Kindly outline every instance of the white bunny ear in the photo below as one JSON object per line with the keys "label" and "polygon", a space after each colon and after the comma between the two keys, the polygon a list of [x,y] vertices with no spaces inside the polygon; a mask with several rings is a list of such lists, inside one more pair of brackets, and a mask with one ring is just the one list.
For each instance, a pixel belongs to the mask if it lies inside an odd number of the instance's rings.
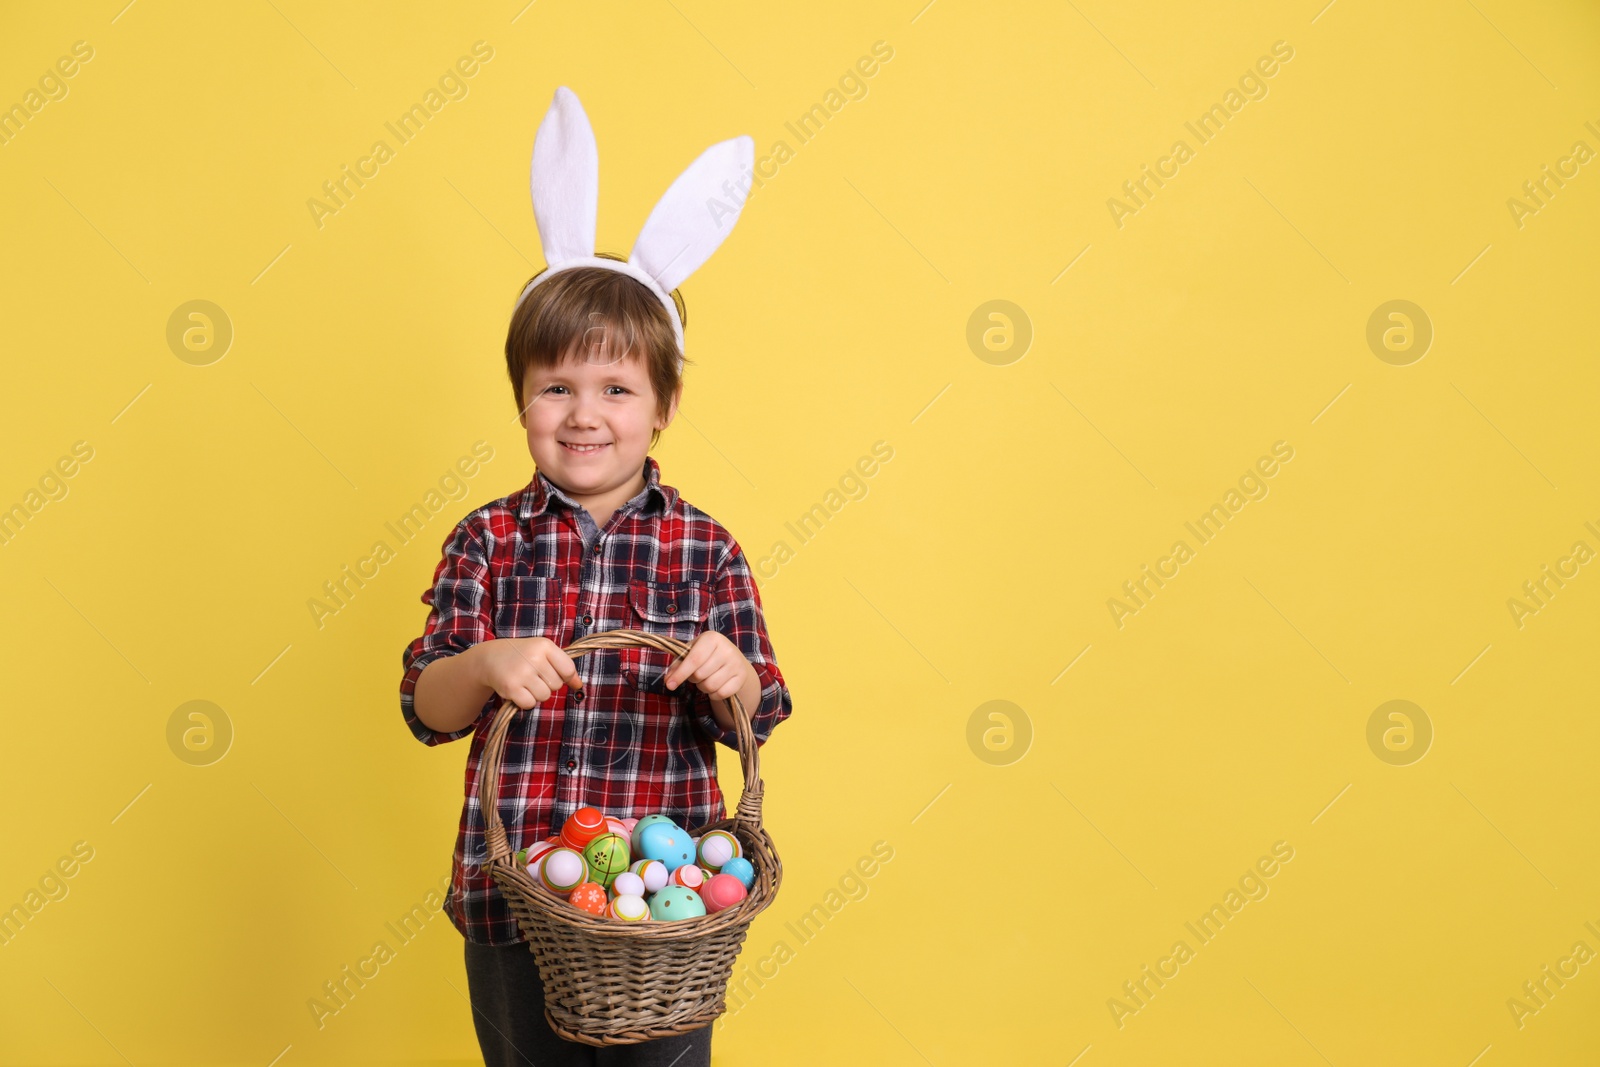
{"label": "white bunny ear", "polygon": [[598,190],[598,159],[596,142],[588,119],[576,95],[564,86],[558,88],[550,107],[537,132],[532,156],[530,185],[534,212],[546,261],[550,266],[573,258],[592,257],[595,251]]}
{"label": "white bunny ear", "polygon": [[745,135],[712,145],[681,173],[656,204],[640,232],[628,261],[655,278],[663,291],[671,292],[700,267],[727,237],[738,218],[753,177],[753,138]]}

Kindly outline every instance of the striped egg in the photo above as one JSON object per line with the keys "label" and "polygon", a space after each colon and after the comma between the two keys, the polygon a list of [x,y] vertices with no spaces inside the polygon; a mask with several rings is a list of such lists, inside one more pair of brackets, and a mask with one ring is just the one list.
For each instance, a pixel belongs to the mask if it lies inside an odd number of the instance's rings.
{"label": "striped egg", "polygon": [[531,876],[537,878],[539,861],[545,854],[557,846],[551,842],[544,839],[535,843],[521,853],[522,861]]}
{"label": "striped egg", "polygon": [[643,880],[647,893],[654,893],[668,884],[669,873],[665,865],[658,860],[650,859],[639,859],[630,866],[629,870]]}
{"label": "striped egg", "polygon": [[614,898],[627,895],[643,898],[647,892],[645,882],[639,875],[629,871],[624,871],[616,875],[611,885]]}
{"label": "striped egg", "polygon": [[742,848],[736,837],[730,832],[723,830],[711,830],[703,835],[698,846],[698,857],[700,865],[716,874],[730,859],[742,857]]}
{"label": "striped egg", "polygon": [[670,876],[670,884],[679,886],[693,890],[698,890],[705,882],[706,878],[704,870],[697,865],[686,863],[673,870]]}
{"label": "striped egg", "polygon": [[564,898],[568,897],[577,886],[584,883],[587,877],[587,868],[583,857],[575,850],[563,846],[553,848],[543,856],[539,865],[539,879],[542,887],[553,894]]}
{"label": "striped egg", "polygon": [[609,903],[606,913],[608,917],[631,922],[644,921],[650,919],[650,910],[642,897],[632,894],[621,894]]}
{"label": "striped egg", "polygon": [[566,846],[575,850],[580,850],[596,837],[607,831],[606,817],[597,809],[591,806],[579,807],[563,824],[560,834],[561,843]]}

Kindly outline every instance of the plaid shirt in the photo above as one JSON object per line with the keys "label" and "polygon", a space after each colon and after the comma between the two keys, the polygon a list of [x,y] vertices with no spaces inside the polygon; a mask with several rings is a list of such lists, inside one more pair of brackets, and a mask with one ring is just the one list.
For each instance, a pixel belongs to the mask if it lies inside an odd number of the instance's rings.
{"label": "plaid shirt", "polygon": [[[522,940],[515,919],[489,875],[477,777],[488,727],[503,698],[493,694],[473,724],[451,733],[431,730],[414,715],[416,679],[428,664],[488,639],[542,636],[562,646],[586,634],[621,628],[652,630],[689,642],[708,627],[726,635],[754,666],[761,683],[760,705],[749,710],[758,744],[792,711],[792,700],[773,656],[756,587],[741,548],[725,529],[660,482],[658,463],[646,457],[646,488],[622,506],[601,532],[587,511],[538,472],[526,488],[474,510],[452,531],[423,602],[431,606],[423,634],[404,649],[400,701],[404,720],[417,739],[434,746],[472,734],[447,911],[466,939],[493,946]],[[711,714],[710,698],[687,681],[671,692],[661,682],[672,657],[652,648],[593,651],[574,661],[584,685],[580,694],[563,687],[531,711],[519,712],[508,729],[499,790],[500,816],[513,850],[552,835],[579,806],[591,805],[618,819],[663,812],[688,829],[727,816],[716,774],[716,741],[738,751],[735,733],[721,728]]]}

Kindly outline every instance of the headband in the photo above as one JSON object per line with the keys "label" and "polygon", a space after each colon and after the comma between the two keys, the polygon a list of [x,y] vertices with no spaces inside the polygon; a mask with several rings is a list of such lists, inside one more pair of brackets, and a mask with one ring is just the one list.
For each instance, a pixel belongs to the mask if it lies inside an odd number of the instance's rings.
{"label": "headband", "polygon": [[680,374],[683,366],[683,328],[670,293],[700,267],[723,242],[739,217],[753,174],[753,139],[745,135],[711,145],[676,178],[652,209],[626,262],[595,256],[598,191],[598,156],[595,138],[586,114],[574,92],[560,86],[536,134],[532,155],[530,188],[533,208],[548,269],[529,283],[518,297],[517,308],[535,287],[561,271],[582,267],[597,267],[625,274],[646,286],[667,309],[678,347]]}

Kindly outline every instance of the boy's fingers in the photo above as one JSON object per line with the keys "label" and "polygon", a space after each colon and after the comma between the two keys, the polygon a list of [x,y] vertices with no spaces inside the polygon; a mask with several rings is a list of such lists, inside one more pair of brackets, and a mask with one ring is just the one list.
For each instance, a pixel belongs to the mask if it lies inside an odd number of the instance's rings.
{"label": "boy's fingers", "polygon": [[562,685],[562,680],[555,665],[548,662],[537,662],[534,667],[535,674],[538,678],[552,693]]}
{"label": "boy's fingers", "polygon": [[732,673],[725,666],[713,665],[708,665],[707,669],[703,671],[701,676],[695,679],[695,684],[698,689],[709,696],[719,696],[719,690],[724,687],[732,677]]}
{"label": "boy's fingers", "polygon": [[722,663],[709,656],[706,662],[701,662],[688,676],[701,691],[709,693],[721,682],[732,676],[734,670],[731,664]]}
{"label": "boy's fingers", "polygon": [[698,669],[706,654],[701,646],[695,645],[685,655],[670,667],[668,671],[664,676],[664,681],[669,689],[676,688],[687,677],[691,677],[693,671]]}
{"label": "boy's fingers", "polygon": [[551,658],[554,663],[560,678],[573,689],[577,690],[582,688],[582,683],[573,660],[565,651],[557,647],[554,651]]}
{"label": "boy's fingers", "polygon": [[731,665],[724,672],[720,672],[714,680],[714,688],[720,698],[725,699],[738,693],[741,687],[742,679],[739,671]]}

